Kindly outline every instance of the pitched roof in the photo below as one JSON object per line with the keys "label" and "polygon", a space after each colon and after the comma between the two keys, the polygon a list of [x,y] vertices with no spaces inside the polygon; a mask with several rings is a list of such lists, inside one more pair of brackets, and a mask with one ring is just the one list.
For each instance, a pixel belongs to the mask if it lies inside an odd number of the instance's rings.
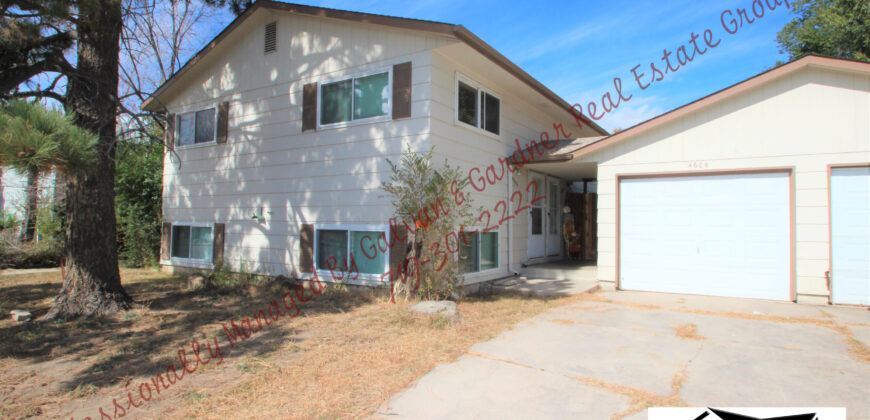
{"label": "pitched roof", "polygon": [[[571,105],[507,58],[463,26],[440,22],[326,8],[267,0],[258,0],[250,8],[240,15],[207,44],[142,103],[141,109],[160,110],[154,100],[176,82],[235,29],[260,8],[306,15],[344,20],[435,33],[452,37],[461,41],[548,99],[573,117]],[[583,121],[601,134],[608,134],[604,129],[582,116]]]}
{"label": "pitched roof", "polygon": [[[805,55],[780,66],[761,73],[685,105],[597,141],[585,145],[571,152],[569,156],[562,156],[561,161],[569,160],[592,153],[601,149],[634,137],[681,117],[708,107],[763,84],[767,83],[808,67],[824,68],[857,73],[870,74],[870,63],[853,60],[825,57],[816,55]],[[555,160],[551,156],[550,161]]]}

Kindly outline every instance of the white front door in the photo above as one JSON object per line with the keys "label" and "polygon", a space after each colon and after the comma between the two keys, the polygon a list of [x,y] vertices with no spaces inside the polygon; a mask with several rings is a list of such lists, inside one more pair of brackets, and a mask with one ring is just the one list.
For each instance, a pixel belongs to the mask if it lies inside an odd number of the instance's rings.
{"label": "white front door", "polygon": [[624,289],[723,296],[790,300],[790,182],[788,173],[763,173],[759,174],[722,175],[625,179],[619,181],[619,272],[620,288]]}
{"label": "white front door", "polygon": [[547,243],[546,247],[548,256],[556,256],[561,254],[561,205],[559,182],[557,179],[551,179],[548,181],[547,202]]}
{"label": "white front door", "polygon": [[529,210],[528,249],[528,258],[540,258],[546,256],[546,243],[545,239],[546,225],[546,200],[542,200],[532,203],[534,197],[540,197],[546,194],[546,185],[544,181],[544,177],[538,174],[530,173],[526,197],[528,202],[531,206]]}
{"label": "white front door", "polygon": [[831,264],[832,274],[831,289],[832,303],[870,305],[870,167],[863,168],[832,169],[830,182],[831,228]]}

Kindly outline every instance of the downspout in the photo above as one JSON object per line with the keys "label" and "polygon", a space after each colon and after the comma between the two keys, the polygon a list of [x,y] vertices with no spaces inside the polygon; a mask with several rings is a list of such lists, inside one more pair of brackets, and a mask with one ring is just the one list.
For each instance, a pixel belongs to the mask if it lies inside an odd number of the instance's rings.
{"label": "downspout", "polygon": [[[511,228],[513,217],[507,221],[507,270],[510,275],[511,273],[511,264],[512,242]],[[510,203],[510,198],[512,191],[513,176],[510,171],[508,167],[504,168],[507,172],[507,203]]]}

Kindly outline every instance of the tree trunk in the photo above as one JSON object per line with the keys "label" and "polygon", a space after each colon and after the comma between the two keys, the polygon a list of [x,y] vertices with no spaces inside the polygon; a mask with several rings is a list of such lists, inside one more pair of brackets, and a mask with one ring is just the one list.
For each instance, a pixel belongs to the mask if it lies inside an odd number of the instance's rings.
{"label": "tree trunk", "polygon": [[36,226],[38,204],[39,182],[39,172],[35,170],[30,170],[27,174],[27,185],[25,205],[25,212],[23,224],[19,237],[20,242],[29,242],[34,239]]}
{"label": "tree trunk", "polygon": [[96,146],[99,158],[97,164],[84,176],[66,179],[65,190],[66,231],[64,257],[62,263],[64,285],[44,319],[108,315],[131,307],[133,301],[121,285],[119,273],[114,202],[114,187],[116,136],[116,107],[118,84],[119,39],[122,27],[121,0],[86,0],[78,2],[79,20],[77,24],[77,72],[69,78],[66,97],[68,110],[75,112],[75,124],[96,133],[100,139]]}

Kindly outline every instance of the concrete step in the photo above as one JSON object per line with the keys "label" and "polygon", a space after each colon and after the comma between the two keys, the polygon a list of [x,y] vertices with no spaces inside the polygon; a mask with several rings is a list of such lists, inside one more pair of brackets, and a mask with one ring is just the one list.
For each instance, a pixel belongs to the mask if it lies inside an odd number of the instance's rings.
{"label": "concrete step", "polygon": [[509,291],[541,296],[575,295],[590,292],[599,288],[597,280],[564,280],[533,278],[528,278],[520,276],[493,281],[492,288],[495,290]]}
{"label": "concrete step", "polygon": [[525,267],[520,270],[521,275],[528,278],[548,279],[591,280],[597,280],[597,266],[593,265],[586,265],[580,266],[568,264],[554,263],[541,264]]}

